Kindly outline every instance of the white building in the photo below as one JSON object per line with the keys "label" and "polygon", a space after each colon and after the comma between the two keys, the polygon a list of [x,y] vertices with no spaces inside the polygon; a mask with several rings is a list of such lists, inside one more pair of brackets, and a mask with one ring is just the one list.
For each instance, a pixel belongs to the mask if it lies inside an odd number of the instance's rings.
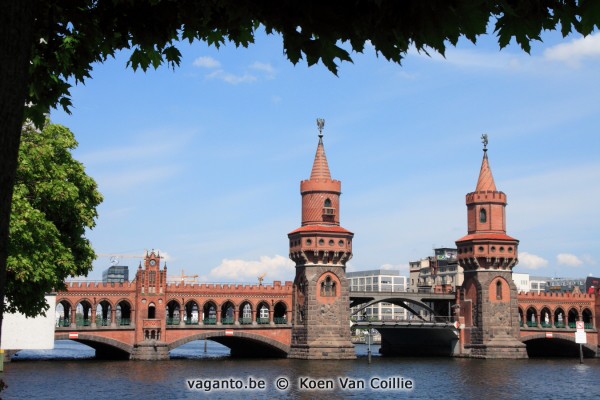
{"label": "white building", "polygon": [[55,317],[56,299],[56,295],[46,295],[45,298],[49,308],[45,313],[47,315],[29,318],[22,314],[18,313],[12,314],[8,313],[4,313],[2,327],[2,349],[7,350],[38,349],[54,349],[54,343]]}
{"label": "white building", "polygon": [[[350,287],[350,292],[365,291],[394,292],[403,292],[407,290],[407,277],[400,274],[400,270],[391,270],[380,269],[375,270],[348,272],[346,275],[349,281]],[[381,302],[368,307],[361,314],[358,318],[365,316],[371,319],[380,320],[398,320],[407,319],[407,310],[399,306]],[[361,308],[361,306],[352,308],[351,313]]]}
{"label": "white building", "polygon": [[528,273],[519,273],[513,272],[512,275],[513,282],[514,282],[517,288],[517,292],[529,292],[530,290],[530,277]]}

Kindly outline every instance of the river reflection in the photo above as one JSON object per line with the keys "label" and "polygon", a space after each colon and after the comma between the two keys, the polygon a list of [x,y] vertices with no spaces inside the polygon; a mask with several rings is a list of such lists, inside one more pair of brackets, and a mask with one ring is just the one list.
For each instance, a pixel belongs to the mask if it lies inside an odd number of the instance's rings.
{"label": "river reflection", "polygon": [[[1,395],[3,399],[28,399],[32,398],[67,399],[97,398],[102,399],[190,399],[203,397],[257,399],[271,398],[326,399],[358,398],[389,399],[403,397],[411,398],[478,399],[543,399],[570,398],[574,399],[597,398],[597,388],[600,381],[600,359],[586,359],[582,366],[577,359],[484,360],[448,358],[385,358],[374,356],[371,365],[367,362],[365,345],[357,346],[358,359],[353,361],[315,361],[280,359],[230,359],[226,348],[209,341],[205,354],[203,342],[192,342],[172,352],[173,360],[156,362],[128,361],[97,361],[93,359],[57,360],[47,353],[42,355],[23,352],[5,367],[3,378],[8,387]],[[202,389],[190,390],[187,381],[201,383],[230,378],[248,386],[250,380],[265,382],[266,390],[223,391]],[[374,390],[368,387],[374,378],[385,380],[388,376],[413,380],[415,387],[411,391],[395,390]],[[309,390],[300,384],[303,377],[312,382],[333,382],[333,390]],[[365,382],[365,390],[342,389],[339,378]],[[59,355],[65,357],[77,352],[77,344],[57,345]],[[279,391],[274,387],[282,379],[288,381],[290,387],[285,391]]]}

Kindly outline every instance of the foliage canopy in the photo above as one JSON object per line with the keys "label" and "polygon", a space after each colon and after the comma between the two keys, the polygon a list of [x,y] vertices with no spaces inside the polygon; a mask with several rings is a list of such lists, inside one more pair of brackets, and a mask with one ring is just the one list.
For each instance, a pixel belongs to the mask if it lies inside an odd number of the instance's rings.
{"label": "foliage canopy", "polygon": [[96,207],[101,203],[102,198],[93,179],[85,174],[83,165],[72,157],[71,152],[77,145],[73,133],[62,125],[46,124],[40,132],[29,124],[23,128],[10,222],[9,253],[7,265],[6,306],[9,312],[18,311],[32,317],[47,309],[44,297],[45,293],[64,288],[64,279],[70,276],[87,275],[95,255],[89,240],[85,238],[85,230],[93,227],[97,216]]}
{"label": "foliage canopy", "polygon": [[485,34],[491,20],[501,48],[514,39],[528,53],[531,40],[539,40],[542,30],[560,29],[564,36],[574,31],[587,35],[600,25],[600,2],[593,0],[425,0],[403,1],[367,0],[342,1],[294,0],[269,1],[219,0],[196,1],[192,0],[149,0],[145,1],[123,0],[56,0],[39,2],[36,11],[33,53],[31,58],[28,100],[32,106],[27,117],[39,122],[50,107],[61,106],[68,111],[71,104],[69,97],[70,77],[81,83],[90,76],[93,62],[102,62],[122,49],[132,49],[129,65],[145,70],[166,63],[173,67],[180,63],[181,55],[175,44],[181,40],[193,41],[198,40],[218,47],[227,41],[245,47],[253,43],[256,30],[262,25],[268,34],[277,33],[283,37],[283,50],[290,61],[297,64],[303,57],[310,66],[320,61],[335,74],[339,61],[351,61],[348,45],[353,51],[362,52],[368,40],[379,54],[389,60],[400,63],[411,45],[423,52],[434,51],[444,54],[447,44],[455,45],[462,36],[475,43],[478,36]]}

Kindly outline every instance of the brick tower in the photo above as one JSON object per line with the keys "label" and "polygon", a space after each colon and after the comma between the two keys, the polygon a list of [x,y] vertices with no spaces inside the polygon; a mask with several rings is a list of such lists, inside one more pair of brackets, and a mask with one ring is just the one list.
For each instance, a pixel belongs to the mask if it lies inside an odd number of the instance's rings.
{"label": "brick tower", "polygon": [[487,155],[487,135],[483,135],[484,153],[479,177],[475,191],[466,195],[466,200],[468,219],[468,234],[456,241],[458,252],[458,261],[464,269],[464,280],[459,299],[460,311],[465,323],[464,337],[465,351],[475,358],[527,358],[525,345],[519,339],[519,328],[517,298],[517,291],[512,279],[512,269],[518,261],[517,248],[519,241],[506,234],[505,207],[507,203],[506,195],[496,189]]}
{"label": "brick tower", "polygon": [[290,249],[290,257],[296,264],[296,272],[293,295],[293,325],[290,358],[315,359],[355,359],[354,347],[350,340],[349,289],[345,273],[345,264],[352,256],[352,243],[353,233],[341,227],[339,222],[340,218],[339,198],[341,193],[341,181],[331,179],[322,139],[323,120],[318,118],[319,140],[310,178],[301,182],[300,187],[302,199],[302,220],[301,227],[288,234]]}

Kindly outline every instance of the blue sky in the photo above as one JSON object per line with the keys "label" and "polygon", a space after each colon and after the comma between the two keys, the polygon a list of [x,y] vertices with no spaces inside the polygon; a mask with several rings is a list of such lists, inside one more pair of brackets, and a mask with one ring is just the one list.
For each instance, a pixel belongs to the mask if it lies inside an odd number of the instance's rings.
{"label": "blue sky", "polygon": [[[333,179],[342,180],[341,225],[355,233],[349,270],[399,268],[406,273],[408,262],[430,255],[434,246],[449,246],[466,233],[465,194],[475,189],[482,156],[481,133],[489,134],[489,158],[496,185],[508,195],[507,218],[508,234],[520,240],[520,263],[514,270],[539,275],[576,277],[600,274],[600,210],[600,166],[598,128],[600,81],[600,36],[563,38],[555,33],[544,34],[542,43],[534,43],[530,56],[513,45],[501,51],[492,36],[482,37],[476,46],[466,41],[447,51],[446,58],[410,52],[401,67],[376,56],[372,48],[353,55],[354,63],[342,63],[337,78],[323,66],[293,65],[285,58],[280,37],[258,34],[255,44],[247,49],[227,45],[217,50],[201,43],[180,45],[184,56],[180,68],[134,72],[126,67],[127,53],[94,68],[93,79],[73,88],[73,115],[52,111],[52,122],[67,125],[80,142],[75,154],[98,183],[106,201],[100,206],[98,224],[88,235],[98,253],[142,255],[145,249],[159,249],[166,258],[170,274],[198,274],[202,280],[256,282],[257,275],[267,272],[266,281],[293,279],[294,267],[288,259],[287,233],[300,226],[300,181],[309,177],[318,138],[315,119],[325,118],[324,143]],[[100,256],[88,278],[98,279],[109,264],[109,257]],[[134,273],[139,260],[122,259]]]}

